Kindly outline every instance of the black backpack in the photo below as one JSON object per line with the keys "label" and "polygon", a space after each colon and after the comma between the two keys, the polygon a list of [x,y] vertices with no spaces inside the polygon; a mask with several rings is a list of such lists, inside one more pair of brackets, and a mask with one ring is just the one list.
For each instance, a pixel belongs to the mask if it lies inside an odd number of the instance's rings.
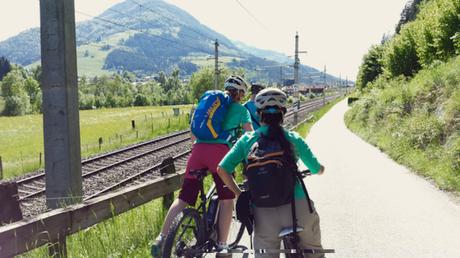
{"label": "black backpack", "polygon": [[[307,199],[310,213],[314,213],[306,187],[298,170],[297,163],[290,161],[285,151],[279,142],[271,140],[262,135],[251,147],[245,167],[244,173],[247,178],[248,182],[251,203],[259,207],[275,207],[287,204],[291,204],[291,208],[293,227],[293,231],[297,233],[297,221],[295,203],[294,190],[297,178],[300,182]],[[295,233],[295,241],[298,241],[298,237]]]}
{"label": "black backpack", "polygon": [[288,162],[288,158],[280,143],[269,139],[262,135],[251,147],[244,173],[248,180],[248,185],[252,203],[259,207],[276,207],[281,205],[288,204],[293,200],[294,188],[296,180],[295,179],[297,171],[297,165],[292,162]]}

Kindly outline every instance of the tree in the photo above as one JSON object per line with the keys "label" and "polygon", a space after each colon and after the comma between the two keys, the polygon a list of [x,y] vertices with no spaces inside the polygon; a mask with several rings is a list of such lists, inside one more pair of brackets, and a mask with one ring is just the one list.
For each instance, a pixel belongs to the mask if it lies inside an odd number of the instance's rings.
{"label": "tree", "polygon": [[359,70],[356,84],[358,88],[362,89],[366,87],[368,83],[373,81],[383,72],[382,67],[382,60],[384,47],[381,45],[375,45],[370,48],[368,53],[363,57],[363,62],[360,67]]}
{"label": "tree", "polygon": [[8,74],[11,70],[11,65],[9,61],[9,60],[2,56],[1,58],[0,56],[0,81],[2,81],[2,80],[6,74]]}
{"label": "tree", "polygon": [[424,0],[409,0],[411,1],[407,2],[400,16],[400,19],[395,29],[396,33],[399,34],[403,25],[407,23],[416,19],[419,10],[418,5]]}
{"label": "tree", "polygon": [[421,69],[421,66],[417,51],[417,46],[415,42],[415,36],[416,32],[414,24],[409,24],[403,28],[398,36],[393,38],[388,44],[384,52],[383,65],[383,69],[385,73],[392,77],[396,77],[400,75],[403,75],[407,77],[410,77]]}
{"label": "tree", "polygon": [[1,87],[2,87],[2,94],[5,100],[5,106],[3,112],[4,115],[15,116],[27,114],[30,110],[30,98],[24,88],[24,79],[20,70],[14,69],[6,75],[3,79]]}
{"label": "tree", "polygon": [[[192,75],[190,82],[190,89],[192,93],[192,98],[198,100],[205,91],[214,89],[214,70],[208,67],[207,68],[203,68],[197,72]],[[230,70],[224,67],[219,74],[218,89],[223,90],[223,84],[225,79],[232,73],[241,75],[243,74],[243,70],[234,71],[230,71]]]}
{"label": "tree", "polygon": [[34,66],[31,70],[32,74],[32,76],[36,81],[40,83],[41,81],[41,79],[42,69],[40,65],[39,65],[35,67]]}
{"label": "tree", "polygon": [[41,103],[41,99],[39,101],[39,97],[41,98],[41,90],[39,84],[35,79],[31,77],[27,77],[24,82],[24,88],[28,95],[30,99],[30,103],[32,108],[31,112],[36,112],[40,111],[41,107],[41,105],[37,103]]}

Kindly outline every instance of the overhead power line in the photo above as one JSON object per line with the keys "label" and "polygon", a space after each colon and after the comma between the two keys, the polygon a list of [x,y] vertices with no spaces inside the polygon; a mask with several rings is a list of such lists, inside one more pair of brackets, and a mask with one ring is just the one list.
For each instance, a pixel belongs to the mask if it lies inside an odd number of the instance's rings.
{"label": "overhead power line", "polygon": [[[205,50],[186,44],[182,42],[175,41],[168,38],[153,34],[142,31],[137,29],[131,28],[128,26],[103,18],[91,15],[81,11],[77,10],[74,11],[76,12],[86,16],[102,21],[116,26],[125,28],[132,31],[135,31],[143,35],[147,35],[144,38],[151,40],[152,37],[161,39],[172,43],[177,45],[184,46],[191,49],[201,52],[207,53],[213,51],[211,50]],[[178,49],[180,48],[175,47]]]}
{"label": "overhead power line", "polygon": [[264,27],[264,29],[268,30],[267,26],[266,26],[258,19],[257,18],[255,15],[254,16],[250,10],[249,12],[249,9],[244,6],[239,0],[235,0],[241,8],[242,7],[257,23],[263,27]]}
{"label": "overhead power line", "polygon": [[160,16],[176,23],[179,24],[185,28],[198,34],[212,41],[214,41],[215,40],[209,37],[209,36],[204,34],[181,22],[176,19],[166,16],[163,14],[153,9],[134,0],[128,0],[151,12]]}
{"label": "overhead power line", "polygon": [[134,19],[144,22],[151,24],[154,24],[153,21],[145,21],[140,19],[142,18],[134,16],[130,14],[119,11],[112,8],[111,8],[107,10],[109,11],[129,17],[133,19]]}

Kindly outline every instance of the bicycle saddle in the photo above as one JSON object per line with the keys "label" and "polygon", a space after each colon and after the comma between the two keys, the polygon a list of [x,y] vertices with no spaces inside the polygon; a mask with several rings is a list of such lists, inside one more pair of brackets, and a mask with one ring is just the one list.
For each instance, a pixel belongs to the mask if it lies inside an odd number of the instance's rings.
{"label": "bicycle saddle", "polygon": [[[292,234],[290,233],[294,233],[293,227],[286,227],[288,228],[283,228],[279,234],[279,237],[282,238],[287,235]],[[302,227],[297,227],[297,232],[300,232],[304,230]]]}

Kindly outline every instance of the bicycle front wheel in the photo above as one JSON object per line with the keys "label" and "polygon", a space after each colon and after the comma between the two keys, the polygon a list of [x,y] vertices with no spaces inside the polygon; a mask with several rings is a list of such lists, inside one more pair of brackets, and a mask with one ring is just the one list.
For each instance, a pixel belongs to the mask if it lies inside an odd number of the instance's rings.
{"label": "bicycle front wheel", "polygon": [[179,257],[202,257],[200,256],[193,256],[189,254],[191,250],[198,245],[202,243],[203,237],[205,230],[204,226],[202,223],[201,218],[198,212],[194,209],[184,209],[175,219],[165,240],[162,258]]}

